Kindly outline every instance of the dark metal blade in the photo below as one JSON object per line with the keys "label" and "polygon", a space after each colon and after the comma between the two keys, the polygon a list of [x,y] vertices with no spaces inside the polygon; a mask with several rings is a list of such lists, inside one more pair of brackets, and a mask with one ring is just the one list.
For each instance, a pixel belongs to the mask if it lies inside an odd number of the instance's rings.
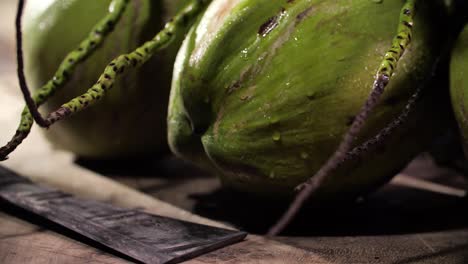
{"label": "dark metal blade", "polygon": [[146,213],[135,209],[126,209],[100,202],[77,198],[69,194],[50,188],[38,185],[0,166],[0,197],[16,205],[52,221],[74,231],[108,247],[144,263],[176,263],[240,241],[246,237],[246,233],[187,222]]}

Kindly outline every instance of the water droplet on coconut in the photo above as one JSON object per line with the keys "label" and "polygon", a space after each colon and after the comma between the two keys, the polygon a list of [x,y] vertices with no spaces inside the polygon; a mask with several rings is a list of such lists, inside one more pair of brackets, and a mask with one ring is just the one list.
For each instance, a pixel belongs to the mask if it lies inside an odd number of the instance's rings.
{"label": "water droplet on coconut", "polygon": [[276,178],[276,174],[275,171],[272,170],[269,174],[269,177],[272,179]]}
{"label": "water droplet on coconut", "polygon": [[239,96],[240,100],[244,101],[250,98],[248,97],[250,96],[243,94],[245,95],[241,95],[240,98]]}
{"label": "water droplet on coconut", "polygon": [[247,48],[241,51],[241,58],[245,60],[248,59],[248,49]]}
{"label": "water droplet on coconut", "polygon": [[316,98],[316,93],[312,91],[310,93],[309,91],[306,95],[309,100],[312,100]]}
{"label": "water droplet on coconut", "polygon": [[274,132],[272,137],[273,141],[277,142],[281,140],[281,136],[280,132],[276,131]]}
{"label": "water droplet on coconut", "polygon": [[276,117],[271,117],[269,121],[270,124],[273,125],[277,125],[279,123],[279,119]]}
{"label": "water droplet on coconut", "polygon": [[301,152],[301,154],[300,155],[303,160],[304,160],[308,159],[309,155],[307,152]]}

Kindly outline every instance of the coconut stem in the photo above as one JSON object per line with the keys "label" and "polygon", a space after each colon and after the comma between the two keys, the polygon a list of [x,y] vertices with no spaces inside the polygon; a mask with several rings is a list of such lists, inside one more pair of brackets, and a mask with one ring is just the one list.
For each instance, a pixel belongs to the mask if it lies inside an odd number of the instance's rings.
{"label": "coconut stem", "polygon": [[121,55],[115,59],[104,69],[104,73],[100,76],[97,82],[85,93],[64,104],[57,110],[49,114],[46,120],[50,125],[54,123],[83,110],[99,101],[113,86],[118,76],[123,74],[130,68],[134,68],[143,64],[147,61],[158,51],[168,46],[175,38],[176,33],[183,28],[189,23],[193,21],[195,17],[199,15],[208,1],[204,0],[194,0],[165,25],[164,29],[157,34],[152,40],[148,41],[134,51],[128,54]]}
{"label": "coconut stem", "polygon": [[36,108],[36,104],[31,96],[26,80],[24,73],[24,67],[22,43],[23,43],[22,36],[22,20],[25,2],[24,0],[18,0],[18,6],[15,25],[16,27],[16,36],[17,68],[17,73],[20,89],[22,93],[27,106],[30,109],[32,116],[37,123],[41,125],[46,125],[45,121],[40,114]]}
{"label": "coconut stem", "polygon": [[423,87],[421,85],[411,96],[400,115],[393,120],[392,122],[382,129],[372,138],[368,140],[359,146],[356,147],[349,151],[344,159],[339,163],[341,164],[355,157],[359,157],[365,152],[372,148],[375,148],[378,144],[383,142],[386,137],[390,135],[407,120],[407,118],[413,109],[416,103],[420,97]]}
{"label": "coconut stem", "polygon": [[326,162],[313,177],[297,187],[299,192],[290,206],[280,219],[268,232],[269,235],[277,235],[293,220],[303,205],[319,188],[329,178],[331,174],[341,163],[352,149],[354,141],[362,129],[366,121],[378,103],[388,84],[390,79],[396,68],[399,60],[411,42],[416,0],[408,0],[404,5],[401,11],[397,34],[393,39],[392,46],[386,53],[383,61],[378,69],[372,90],[364,105],[357,116],[335,152]]}
{"label": "coconut stem", "polygon": [[62,62],[51,80],[50,80],[43,86],[31,97],[24,78],[23,67],[22,37],[21,28],[21,21],[24,5],[24,1],[20,0],[18,6],[18,11],[16,20],[17,36],[17,47],[18,75],[22,91],[27,105],[24,109],[21,115],[21,120],[16,132],[12,139],[5,146],[0,148],[0,161],[7,159],[7,156],[27,137],[31,130],[34,119],[41,126],[49,126],[48,120],[44,120],[36,108],[53,96],[55,92],[64,86],[68,81],[76,66],[82,62],[92,54],[103,42],[108,34],[113,31],[115,25],[120,19],[128,4],[129,0],[114,0],[111,4],[112,7],[109,12],[91,31],[85,40],[80,43],[77,48],[69,53]]}

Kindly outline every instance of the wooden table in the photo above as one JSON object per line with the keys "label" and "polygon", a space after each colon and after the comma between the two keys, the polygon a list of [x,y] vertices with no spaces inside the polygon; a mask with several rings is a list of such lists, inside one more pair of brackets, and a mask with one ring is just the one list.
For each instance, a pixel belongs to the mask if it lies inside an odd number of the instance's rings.
{"label": "wooden table", "polygon": [[[468,263],[468,220],[467,201],[457,197],[404,187],[406,177],[401,174],[395,181],[359,203],[340,207],[316,208],[306,213],[287,230],[289,236],[271,239],[252,235],[244,242],[217,251],[195,259],[191,263],[460,263]],[[251,200],[233,199],[234,194],[221,189],[216,179],[174,158],[169,158],[158,162],[152,162],[142,170],[132,170],[131,165],[121,168],[107,164],[100,165],[84,163],[89,167],[110,175],[120,172],[120,176],[111,176],[111,179],[176,205],[205,217],[220,221],[219,225],[233,225],[254,233],[264,232],[281,210]],[[81,263],[85,262],[108,263],[126,263],[125,259],[110,254],[94,244],[66,232],[35,218],[31,220],[29,215],[5,207],[0,215],[0,263]],[[436,169],[428,159],[419,159],[406,171],[419,170],[422,165],[426,168],[425,176],[433,181],[432,176],[450,174],[450,170]],[[446,185],[462,185],[467,183],[453,173],[445,181]],[[180,209],[168,208],[169,212],[185,218]],[[149,211],[160,213],[164,211],[149,205]],[[134,200],[144,207],[147,202],[142,202],[141,197]],[[127,170],[139,173],[123,175]],[[204,217],[191,220],[203,222]],[[138,195],[126,195],[129,200]],[[119,189],[113,185],[110,189]],[[172,174],[170,180],[167,173]]]}

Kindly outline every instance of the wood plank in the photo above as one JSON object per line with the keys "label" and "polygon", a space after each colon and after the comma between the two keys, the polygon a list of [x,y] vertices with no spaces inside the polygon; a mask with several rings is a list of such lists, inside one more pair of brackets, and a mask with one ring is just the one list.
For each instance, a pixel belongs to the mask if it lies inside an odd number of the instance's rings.
{"label": "wood plank", "polygon": [[79,263],[125,264],[129,262],[77,241],[57,233],[53,231],[44,229],[20,219],[0,212],[0,263],[5,264],[30,263],[40,263],[57,264],[68,263],[70,264]]}

